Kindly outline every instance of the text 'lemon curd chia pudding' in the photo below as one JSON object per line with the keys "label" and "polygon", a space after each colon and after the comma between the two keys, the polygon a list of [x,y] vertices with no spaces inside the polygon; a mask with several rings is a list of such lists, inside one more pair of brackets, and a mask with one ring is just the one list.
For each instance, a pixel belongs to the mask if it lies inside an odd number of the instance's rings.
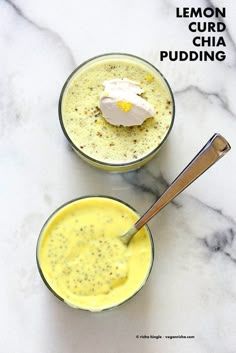
{"label": "text 'lemon curd chia pudding'", "polygon": [[48,288],[60,299],[72,307],[97,312],[118,306],[134,296],[144,285],[151,271],[154,253],[152,237],[149,229],[146,225],[136,234],[127,246],[120,240],[120,236],[125,232],[138,220],[139,216],[136,211],[122,201],[113,198],[102,196],[87,196],[70,202],[62,206],[51,215],[41,230],[37,245],[37,262],[40,274]]}
{"label": "text 'lemon curd chia pudding'", "polygon": [[138,168],[154,157],[156,153],[170,132],[174,118],[174,98],[168,83],[159,71],[149,63],[142,59],[128,54],[106,54],[94,58],[82,64],[68,78],[62,90],[59,103],[59,114],[61,125],[65,135],[73,148],[83,159],[94,166],[104,170],[113,171],[125,171]]}

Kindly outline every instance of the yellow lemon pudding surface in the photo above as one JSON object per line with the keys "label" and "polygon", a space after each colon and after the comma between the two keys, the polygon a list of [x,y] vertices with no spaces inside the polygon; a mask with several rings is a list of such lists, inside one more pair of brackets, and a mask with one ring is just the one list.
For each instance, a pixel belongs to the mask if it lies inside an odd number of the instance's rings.
{"label": "yellow lemon pudding surface", "polygon": [[99,311],[119,305],[134,295],[144,284],[150,272],[153,260],[153,249],[152,240],[149,230],[145,227],[136,234],[128,246],[124,245],[119,238],[138,218],[137,213],[123,203],[111,198],[101,197],[87,197],[70,202],[63,206],[50,217],[43,228],[40,235],[37,248],[37,259],[40,272],[45,282],[54,293],[72,307],[95,311]]}

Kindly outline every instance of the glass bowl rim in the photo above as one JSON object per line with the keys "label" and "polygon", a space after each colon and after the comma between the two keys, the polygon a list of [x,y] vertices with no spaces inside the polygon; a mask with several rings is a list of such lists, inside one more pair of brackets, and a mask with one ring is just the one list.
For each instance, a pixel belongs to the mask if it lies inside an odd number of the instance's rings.
{"label": "glass bowl rim", "polygon": [[[67,78],[61,90],[59,98],[58,107],[58,113],[60,125],[63,132],[67,140],[73,148],[77,153],[82,155],[85,160],[88,159],[92,163],[98,164],[101,166],[115,168],[132,166],[141,163],[156,153],[161,147],[167,139],[172,129],[175,119],[175,102],[173,93],[171,87],[168,82],[164,75],[151,63],[145,59],[135,55],[127,53],[117,52],[113,52],[109,53],[106,53],[95,56],[84,61],[74,69],[71,73]],[[101,161],[90,156],[85,153],[77,147],[68,134],[64,125],[63,120],[62,108],[62,104],[64,93],[69,83],[74,75],[82,68],[89,63],[97,59],[104,58],[107,56],[118,56],[129,57],[140,61],[149,66],[161,76],[166,85],[169,90],[172,101],[172,111],[171,122],[168,130],[164,138],[159,145],[146,155],[136,160],[130,162],[118,163],[113,163]]]}
{"label": "glass bowl rim", "polygon": [[43,281],[46,286],[52,293],[56,297],[61,301],[71,307],[75,309],[92,312],[100,312],[110,310],[116,308],[132,299],[145,285],[151,273],[153,267],[154,261],[154,253],[155,255],[154,247],[154,243],[152,233],[148,225],[144,226],[148,233],[150,241],[151,247],[151,261],[148,273],[142,285],[129,297],[123,301],[118,304],[103,309],[99,311],[93,311],[89,309],[84,308],[75,306],[69,303],[54,291],[45,277],[41,268],[38,254],[39,252],[41,238],[45,228],[50,222],[53,217],[61,210],[67,206],[75,202],[86,199],[93,198],[103,198],[112,200],[120,203],[124,205],[140,216],[139,212],[132,206],[131,206],[126,202],[118,198],[107,195],[95,194],[93,195],[86,195],[79,197],[75,198],[64,203],[51,213],[43,225],[38,236],[36,247],[36,262],[39,273]]}

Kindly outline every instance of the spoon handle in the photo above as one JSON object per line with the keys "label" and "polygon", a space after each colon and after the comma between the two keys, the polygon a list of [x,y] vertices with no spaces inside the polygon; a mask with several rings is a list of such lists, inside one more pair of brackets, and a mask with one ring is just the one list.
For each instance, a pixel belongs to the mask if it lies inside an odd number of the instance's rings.
{"label": "spoon handle", "polygon": [[141,228],[155,215],[173,199],[194,181],[210,167],[227,153],[231,148],[228,142],[220,134],[216,133],[212,137],[189,164],[186,167],[172,183],[168,188],[140,219],[135,223],[134,227],[137,231]]}

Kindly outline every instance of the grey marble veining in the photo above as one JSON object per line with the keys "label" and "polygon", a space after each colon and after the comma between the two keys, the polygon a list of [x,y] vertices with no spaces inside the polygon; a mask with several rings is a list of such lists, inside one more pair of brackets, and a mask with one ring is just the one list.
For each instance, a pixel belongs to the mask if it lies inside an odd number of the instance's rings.
{"label": "grey marble veining", "polygon": [[228,113],[232,115],[233,118],[235,118],[236,114],[232,111],[228,104],[228,102],[224,99],[227,99],[227,97],[223,97],[217,92],[206,92],[201,89],[201,88],[195,86],[189,85],[191,86],[186,87],[182,90],[178,91],[174,91],[175,95],[182,94],[187,93],[185,92],[191,91],[196,92],[202,95],[206,98],[212,98],[212,97],[218,100],[221,105]]}
{"label": "grey marble veining", "polygon": [[[176,7],[195,6],[191,0],[130,1],[120,0],[116,2],[89,0],[85,2],[45,0],[39,2],[22,0],[1,0],[0,5],[0,147],[1,234],[0,261],[1,286],[0,351],[23,353],[70,353],[74,352],[117,353],[125,350],[140,353],[174,352],[191,353],[235,353],[236,341],[235,317],[236,313],[236,202],[235,163],[236,102],[235,98],[236,80],[236,50],[235,3],[222,0],[200,0],[197,5],[204,7],[226,7],[226,18],[218,18],[228,26],[223,35],[227,44],[225,62],[182,62],[160,61],[160,50],[194,50],[192,43],[193,34],[188,31],[189,18],[176,19]],[[35,250],[38,234],[47,217],[60,205],[76,197],[91,194],[102,194],[119,198],[130,204],[141,214],[151,206],[216,131],[223,134],[233,147],[230,153],[208,171],[150,221],[155,247],[155,259],[152,273],[146,285],[136,297],[116,310],[96,315],[68,308],[49,293],[38,274],[35,258]],[[141,56],[156,65],[166,77],[174,92],[176,107],[175,123],[168,140],[154,160],[139,170],[123,174],[111,174],[96,170],[78,158],[65,140],[58,121],[57,108],[60,91],[65,80],[73,69],[83,61],[105,52],[126,52]],[[194,335],[195,339],[137,339],[136,335]]]}
{"label": "grey marble veining", "polygon": [[38,24],[30,19],[29,17],[25,15],[21,8],[16,4],[16,2],[9,0],[2,0],[5,1],[10,6],[21,19],[34,27],[38,30],[41,31],[50,36],[54,39],[55,42],[58,42],[63,45],[64,48],[71,58],[71,64],[72,70],[75,66],[76,68],[76,63],[72,53],[68,46],[66,44],[59,35],[59,34],[50,29],[43,27]]}

